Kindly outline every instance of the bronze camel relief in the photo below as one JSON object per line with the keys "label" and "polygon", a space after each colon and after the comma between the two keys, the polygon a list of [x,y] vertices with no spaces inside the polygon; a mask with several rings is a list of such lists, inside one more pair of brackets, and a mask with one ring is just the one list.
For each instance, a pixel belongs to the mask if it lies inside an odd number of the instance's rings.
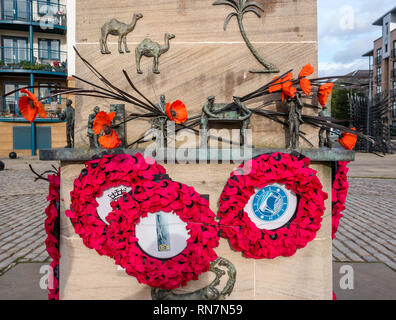
{"label": "bronze camel relief", "polygon": [[134,29],[138,20],[144,16],[140,13],[135,13],[132,20],[130,24],[126,24],[121,22],[116,19],[112,19],[108,22],[103,25],[101,29],[101,34],[100,45],[102,54],[109,54],[111,53],[108,48],[107,41],[109,35],[118,36],[118,49],[120,54],[124,53],[122,49],[122,42],[124,46],[125,52],[129,53],[130,51],[127,46],[126,38],[128,34],[132,32]]}
{"label": "bronze camel relief", "polygon": [[170,40],[175,38],[175,35],[166,33],[164,37],[164,45],[161,46],[159,43],[154,42],[150,39],[146,38],[137,46],[135,50],[136,58],[137,73],[142,74],[140,65],[142,56],[150,57],[154,57],[153,73],[160,74],[158,69],[159,63],[159,57],[168,51],[170,47]]}

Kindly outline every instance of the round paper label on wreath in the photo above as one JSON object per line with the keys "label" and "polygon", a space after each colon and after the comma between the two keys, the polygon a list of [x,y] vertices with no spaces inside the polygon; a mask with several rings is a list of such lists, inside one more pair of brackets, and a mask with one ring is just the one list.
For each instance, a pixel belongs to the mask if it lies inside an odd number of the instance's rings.
{"label": "round paper label on wreath", "polygon": [[297,205],[297,197],[295,193],[287,189],[284,185],[276,184],[271,184],[261,189],[257,189],[254,195],[249,200],[245,208],[245,212],[247,212],[249,217],[258,228],[262,230],[274,230],[282,227],[288,223],[293,217],[296,211]]}
{"label": "round paper label on wreath", "polygon": [[108,215],[112,210],[111,206],[111,202],[115,201],[122,197],[123,194],[126,193],[130,192],[133,188],[123,185],[121,185],[116,187],[112,187],[104,191],[101,197],[96,198],[97,204],[98,202],[97,213],[103,222],[104,221],[108,225],[110,224],[105,220]]}
{"label": "round paper label on wreath", "polygon": [[154,258],[161,259],[170,259],[180,254],[187,246],[187,241],[190,236],[189,236],[187,228],[187,223],[183,222],[176,214],[160,211],[160,212],[149,214],[136,225],[136,236],[138,239],[138,245],[145,253]]}

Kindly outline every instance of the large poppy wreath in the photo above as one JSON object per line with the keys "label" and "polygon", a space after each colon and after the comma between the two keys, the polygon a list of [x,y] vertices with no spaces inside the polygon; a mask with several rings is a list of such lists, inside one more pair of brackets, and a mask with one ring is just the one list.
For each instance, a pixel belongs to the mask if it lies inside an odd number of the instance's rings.
{"label": "large poppy wreath", "polygon": [[340,220],[343,216],[342,212],[346,209],[345,205],[348,192],[349,186],[347,175],[349,170],[347,166],[349,162],[344,161],[340,161],[336,163],[335,174],[333,181],[332,190],[332,238],[335,239],[337,231],[339,226]]}
{"label": "large poppy wreath", "polygon": [[[71,194],[71,203],[70,210],[66,210],[66,215],[70,218],[76,233],[82,238],[85,245],[90,249],[94,249],[101,255],[105,255],[113,257],[113,248],[108,245],[108,240],[107,231],[109,227],[106,217],[111,210],[110,203],[120,197],[126,192],[130,190],[132,186],[138,182],[146,180],[152,180],[157,175],[165,174],[165,169],[154,162],[151,164],[142,157],[141,153],[134,156],[123,154],[117,155],[107,155],[102,158],[85,162],[85,168],[81,172],[80,176],[74,181],[74,188]],[[105,198],[103,202],[103,206],[99,204],[101,198]]]}
{"label": "large poppy wreath", "polygon": [[[322,217],[325,210],[324,202],[329,196],[322,190],[322,186],[314,170],[309,168],[310,160],[300,155],[296,156],[287,154],[276,153],[271,155],[262,155],[243,164],[232,173],[221,195],[219,213],[221,233],[223,237],[228,238],[233,249],[244,253],[245,257],[258,259],[267,258],[271,259],[281,256],[291,256],[295,254],[297,249],[303,248],[314,239],[321,226]],[[282,213],[288,218],[283,219]],[[293,198],[295,210],[293,208]]]}
{"label": "large poppy wreath", "polygon": [[[136,277],[139,282],[154,287],[169,290],[184,286],[191,280],[197,280],[200,274],[209,270],[211,261],[218,259],[214,249],[219,245],[218,226],[215,220],[215,214],[209,209],[209,201],[205,199],[192,188],[177,182],[166,180],[162,180],[158,182],[148,180],[140,182],[133,186],[131,191],[117,201],[112,203],[113,210],[106,219],[111,223],[108,232],[111,247],[115,249],[114,256],[116,263],[124,268],[128,274]],[[173,218],[173,223],[169,223],[169,226],[182,225],[187,236],[183,239],[179,238],[172,238],[172,232],[170,236],[170,246],[179,246],[175,256],[163,258],[150,254],[142,242],[139,234],[156,233],[145,231],[143,222],[164,214],[168,218]],[[155,243],[157,247],[158,233]],[[150,228],[150,223],[145,225]]]}

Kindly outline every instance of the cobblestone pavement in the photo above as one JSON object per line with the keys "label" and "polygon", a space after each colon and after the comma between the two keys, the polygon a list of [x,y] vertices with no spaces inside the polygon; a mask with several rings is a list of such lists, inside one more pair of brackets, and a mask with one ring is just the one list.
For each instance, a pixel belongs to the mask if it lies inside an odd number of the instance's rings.
{"label": "cobblestone pavement", "polygon": [[350,187],[345,210],[344,216],[341,220],[339,230],[336,238],[333,243],[333,260],[339,262],[382,262],[391,268],[396,271],[396,179],[378,179],[356,178],[349,178]]}
{"label": "cobblestone pavement", "polygon": [[33,167],[36,171],[41,173],[51,168],[52,163],[44,162],[39,162],[38,160],[20,159],[16,160],[2,159],[6,166],[6,170],[0,172],[0,275],[6,271],[16,263],[23,262],[45,262],[48,258],[44,242],[46,237],[44,228],[46,200],[48,193],[48,182],[41,180],[34,182],[34,176],[27,165],[31,163]]}

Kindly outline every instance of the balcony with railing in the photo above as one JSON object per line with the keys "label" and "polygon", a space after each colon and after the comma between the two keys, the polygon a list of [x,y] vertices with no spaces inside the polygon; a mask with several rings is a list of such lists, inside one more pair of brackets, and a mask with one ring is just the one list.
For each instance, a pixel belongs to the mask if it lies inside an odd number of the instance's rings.
{"label": "balcony with railing", "polygon": [[396,48],[391,51],[391,56],[393,60],[396,60]]}
{"label": "balcony with railing", "polygon": [[380,75],[376,75],[375,78],[375,83],[379,85],[380,85],[382,80],[382,76]]}
{"label": "balcony with railing", "polygon": [[0,23],[7,23],[20,25],[27,24],[31,24],[39,27],[44,30],[52,29],[53,27],[66,29],[66,5],[59,4],[58,2],[53,2],[42,0],[0,0]]}
{"label": "balcony with railing", "polygon": [[375,59],[375,64],[377,65],[381,65],[382,61],[382,56],[377,56]]}
{"label": "balcony with railing", "polygon": [[[67,52],[56,50],[51,50],[34,48],[33,50],[26,48],[4,47],[0,47],[0,72],[30,72],[39,74],[42,73],[46,74],[51,73],[66,76],[67,74]],[[31,59],[31,55],[33,55],[33,59]]]}
{"label": "balcony with railing", "polygon": [[[15,95],[5,97],[7,98],[0,99],[0,122],[5,122],[9,121],[16,122],[27,122],[22,116],[19,110],[18,104],[18,100]],[[61,97],[41,100],[47,115],[46,119],[41,118],[38,114],[36,120],[38,122],[58,122],[63,121],[59,118],[61,113],[66,107],[66,103],[67,99]],[[19,97],[25,94],[18,94],[18,98]]]}

